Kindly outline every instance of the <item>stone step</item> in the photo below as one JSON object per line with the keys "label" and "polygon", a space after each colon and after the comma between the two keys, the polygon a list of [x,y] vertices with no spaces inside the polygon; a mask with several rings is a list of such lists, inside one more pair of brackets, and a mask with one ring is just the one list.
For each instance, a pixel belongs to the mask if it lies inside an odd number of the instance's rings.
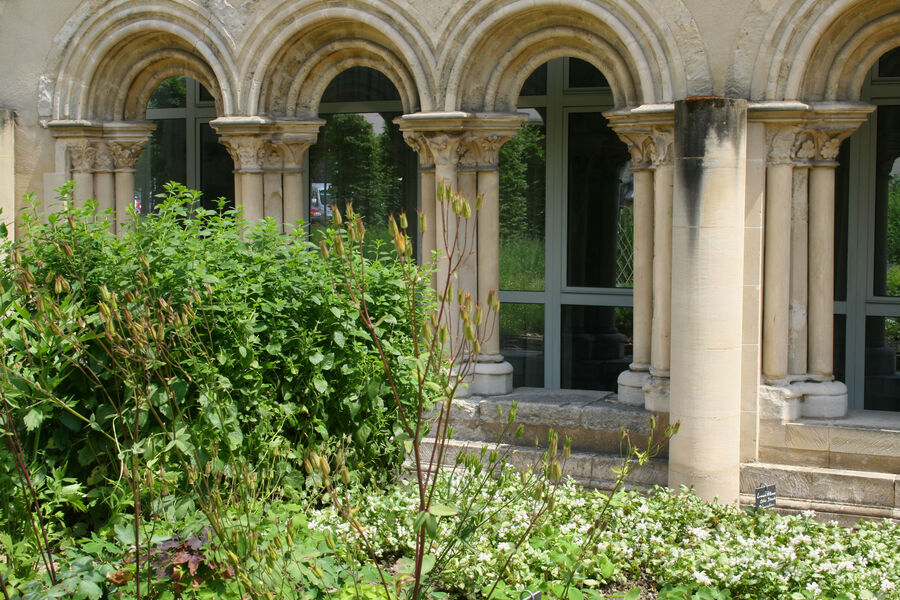
{"label": "stone step", "polygon": [[776,484],[777,506],[782,509],[795,510],[810,510],[831,515],[844,522],[857,520],[861,517],[900,519],[900,475],[895,474],[821,467],[814,467],[758,462],[752,462],[741,465],[741,503],[750,505],[754,504],[754,493],[758,486]]}
{"label": "stone step", "polygon": [[[561,452],[559,458],[563,466],[563,475],[571,477],[582,486],[608,491],[615,487],[616,475],[611,469],[621,467],[622,459],[615,455],[576,451],[572,451],[568,460],[562,461]],[[507,462],[520,469],[533,467],[541,464],[545,448],[530,446],[522,446],[507,444],[485,444],[472,440],[455,440],[448,441],[443,462],[444,467],[454,466],[458,453],[463,452],[479,454],[482,447],[486,445],[489,451],[496,450]],[[644,465],[636,469],[623,488],[649,491],[654,485],[665,485],[667,481],[667,461],[663,459],[652,459]],[[424,456],[429,456],[434,445],[434,438],[426,438],[422,440],[421,450]]]}
{"label": "stone step", "polygon": [[767,427],[759,453],[760,459],[770,463],[790,464],[885,473],[900,473],[900,413],[881,411],[850,411],[847,417],[840,419],[805,419]]}
{"label": "stone step", "polygon": [[[520,445],[546,444],[548,431],[551,426],[560,435],[560,448],[566,435],[572,439],[572,450],[616,456],[623,450],[621,432],[623,428],[628,431],[633,444],[643,448],[647,444],[651,414],[643,408],[617,403],[615,394],[601,391],[549,390],[537,388],[518,388],[512,393],[504,396],[482,397],[476,396],[455,400],[451,418],[455,440],[492,441],[514,443]],[[508,415],[513,402],[517,402],[517,416],[514,423],[508,424]],[[516,441],[513,435],[520,424],[524,430],[522,437]],[[667,422],[659,422],[657,430],[657,439],[661,436]],[[665,447],[660,456],[667,455]]]}

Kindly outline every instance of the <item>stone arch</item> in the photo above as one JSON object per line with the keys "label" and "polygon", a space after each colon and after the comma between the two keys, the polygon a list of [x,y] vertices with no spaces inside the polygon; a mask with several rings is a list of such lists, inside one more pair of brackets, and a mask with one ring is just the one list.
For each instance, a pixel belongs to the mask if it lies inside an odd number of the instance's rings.
{"label": "stone arch", "polygon": [[424,35],[415,27],[410,17],[386,1],[367,6],[359,3],[338,7],[323,7],[319,4],[298,7],[296,2],[289,1],[258,17],[248,30],[247,40],[260,40],[244,54],[253,58],[242,65],[243,80],[247,89],[246,109],[249,114],[310,118],[316,116],[322,93],[332,79],[342,71],[355,66],[364,66],[378,70],[393,82],[400,95],[404,111],[431,110],[432,102],[429,90],[433,87]]}
{"label": "stone arch", "polygon": [[764,50],[754,68],[751,85],[752,99],[824,101],[857,100],[863,83],[870,69],[882,54],[900,45],[900,7],[895,0],[836,0],[827,4],[810,0],[797,0],[781,7],[759,46]]}
{"label": "stone arch", "polygon": [[[567,6],[552,0],[514,0],[500,9],[491,10],[484,4],[458,23],[458,42],[450,45],[457,50],[456,56],[442,55],[446,77],[445,111],[460,108],[465,110],[506,111],[513,110],[521,85],[533,69],[550,59],[569,56],[586,60],[602,71],[611,85],[616,106],[666,102],[684,96],[690,87],[689,80],[697,80],[697,64],[687,65],[682,58],[681,50],[665,17],[644,2],[609,0],[573,2]],[[679,23],[686,39],[699,40],[699,35],[691,20],[685,17]]]}
{"label": "stone arch", "polygon": [[73,32],[60,42],[61,51],[55,75],[49,117],[60,120],[130,120],[143,118],[147,100],[158,83],[171,75],[185,75],[199,80],[214,96],[219,114],[226,115],[234,113],[234,66],[230,51],[232,45],[228,37],[201,14],[177,1],[165,0],[137,6],[127,0],[121,0],[98,12],[79,7],[65,29]]}

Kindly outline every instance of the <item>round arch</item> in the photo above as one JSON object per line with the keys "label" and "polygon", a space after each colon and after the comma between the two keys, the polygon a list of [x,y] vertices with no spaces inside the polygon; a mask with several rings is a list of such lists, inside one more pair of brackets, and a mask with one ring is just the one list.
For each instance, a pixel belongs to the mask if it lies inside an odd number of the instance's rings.
{"label": "round arch", "polygon": [[73,33],[59,42],[61,48],[55,72],[50,115],[51,119],[96,120],[130,120],[143,118],[147,100],[155,87],[165,78],[174,75],[185,75],[200,81],[213,95],[220,116],[234,113],[234,66],[230,51],[232,45],[225,34],[219,31],[202,15],[178,2],[160,1],[137,9],[125,2],[117,2],[101,12],[79,11],[70,19]]}
{"label": "round arch", "polygon": [[[432,109],[431,93],[433,78],[428,67],[430,54],[423,34],[413,25],[413,21],[400,11],[386,12],[393,5],[380,1],[377,6],[357,6],[354,2],[348,6],[324,8],[313,6],[298,9],[296,3],[286,2],[259,17],[246,35],[248,40],[254,40],[244,55],[255,59],[242,65],[241,72],[247,93],[246,108],[250,114],[310,118],[316,116],[322,92],[336,75],[349,67],[364,66],[378,70],[392,81],[398,90],[405,113]],[[252,35],[256,30],[276,31],[275,35]]]}
{"label": "round arch", "polygon": [[751,94],[752,99],[822,101],[858,101],[862,85],[870,69],[882,54],[900,45],[900,6],[893,0],[836,0],[830,4],[811,0],[795,0],[780,9],[761,42],[761,48],[766,48],[753,71]]}
{"label": "round arch", "polygon": [[[482,3],[481,9],[460,20],[457,26],[456,55],[443,54],[446,91],[444,110],[501,111],[514,110],[519,88],[532,70],[546,61],[564,56],[576,57],[591,63],[604,73],[613,91],[616,106],[669,102],[686,94],[693,80],[702,79],[694,70],[704,71],[705,65],[686,64],[682,57],[681,49],[664,17],[643,2],[603,1],[594,3],[580,2],[565,6],[551,0],[516,0],[497,10],[490,10]],[[684,37],[689,40],[700,38],[691,21],[686,21]]]}

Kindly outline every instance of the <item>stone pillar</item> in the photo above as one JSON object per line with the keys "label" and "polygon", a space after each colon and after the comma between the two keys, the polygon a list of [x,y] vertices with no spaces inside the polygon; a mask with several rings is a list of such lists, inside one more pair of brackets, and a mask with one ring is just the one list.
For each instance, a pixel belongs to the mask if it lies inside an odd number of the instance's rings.
{"label": "stone pillar", "polygon": [[325,121],[321,119],[308,119],[306,120],[288,120],[276,121],[274,125],[277,133],[273,136],[273,142],[280,150],[283,163],[282,192],[284,232],[293,231],[298,221],[306,221],[309,215],[308,190],[303,184],[303,173],[307,149],[316,142],[319,130]]}
{"label": "stone pillar", "polygon": [[131,216],[129,209],[134,207],[135,181],[135,166],[139,157],[143,150],[146,141],[128,141],[111,142],[109,146],[114,159],[116,230],[116,234],[121,234],[131,228]]}
{"label": "stone pillar", "polygon": [[116,225],[112,222],[115,206],[114,160],[109,150],[105,143],[100,142],[95,144],[94,177],[94,192],[97,205],[98,218],[110,219],[112,228]]}
{"label": "stone pillar", "polygon": [[747,101],[714,97],[696,97],[675,103],[675,182],[672,239],[673,266],[679,276],[672,278],[672,311],[679,317],[672,322],[670,419],[681,423],[680,431],[669,443],[669,486],[693,485],[698,496],[733,504],[739,500],[742,327],[744,210],[745,206]]}
{"label": "stone pillar", "polygon": [[809,169],[804,163],[795,163],[792,178],[793,183],[791,205],[791,233],[790,290],[788,332],[788,372],[792,375],[805,375],[807,371],[807,342],[808,268],[808,183]]}
{"label": "stone pillar", "polygon": [[793,181],[793,164],[792,155],[797,129],[794,125],[767,124],[767,139],[768,151],[766,175],[766,220],[764,277],[763,342],[762,369],[765,380],[770,383],[785,380],[788,374],[789,322],[791,271],[791,216]]}
{"label": "stone pillar", "polygon": [[87,140],[80,140],[68,146],[68,152],[71,162],[72,179],[74,183],[73,201],[76,206],[83,206],[86,200],[94,197],[94,188],[93,165],[96,152],[96,146]]}
{"label": "stone pillar", "polygon": [[637,406],[645,406],[644,388],[650,381],[650,372],[652,337],[653,294],[653,259],[654,175],[652,167],[653,139],[650,129],[617,128],[618,135],[629,147],[633,176],[634,233],[633,264],[633,359],[628,369],[620,374],[617,382],[619,402]]}
{"label": "stone pillar", "polygon": [[14,142],[15,124],[15,113],[10,109],[0,109],[0,221],[6,225],[8,239],[15,239],[16,204],[15,195],[15,146]]}
{"label": "stone pillar", "polygon": [[652,156],[654,169],[653,250],[653,305],[650,380],[644,387],[646,408],[652,411],[669,412],[670,363],[671,299],[672,280],[673,174],[672,158],[673,136],[672,130],[661,128],[654,131],[653,136]]}
{"label": "stone pillar", "polygon": [[282,178],[284,161],[279,147],[271,143],[267,143],[264,147],[262,152],[263,182],[263,214],[265,218],[273,220],[277,229],[284,232],[283,182]]}
{"label": "stone pillar", "polygon": [[265,206],[263,176],[263,163],[266,157],[268,143],[272,129],[272,122],[259,117],[221,117],[209,122],[218,134],[221,142],[227,149],[235,164],[235,204],[243,209],[243,218],[249,223],[257,222],[265,218]]}

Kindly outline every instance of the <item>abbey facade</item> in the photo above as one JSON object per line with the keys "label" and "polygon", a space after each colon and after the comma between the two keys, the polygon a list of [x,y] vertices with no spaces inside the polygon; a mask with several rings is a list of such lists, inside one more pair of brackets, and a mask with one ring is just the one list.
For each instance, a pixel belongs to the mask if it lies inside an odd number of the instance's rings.
{"label": "abbey facade", "polygon": [[[669,485],[691,484],[703,497],[748,501],[755,484],[778,481],[786,506],[857,515],[900,517],[900,225],[900,5],[894,0],[69,0],[48,3],[8,0],[0,5],[0,204],[13,236],[23,193],[34,192],[54,211],[54,189],[74,179],[76,203],[93,197],[119,230],[128,227],[129,209],[148,211],[163,173],[233,202],[249,221],[271,218],[282,228],[325,219],[334,200],[364,193],[339,182],[332,151],[347,139],[340,127],[369,131],[391,158],[390,192],[437,224],[435,189],[443,182],[485,205],[470,227],[478,247],[459,279],[480,301],[499,288],[506,316],[482,350],[470,390],[475,395],[502,396],[517,388],[606,390],[610,400],[682,422],[669,448],[666,478]],[[416,240],[421,258],[444,245],[441,227],[431,227]]]}

